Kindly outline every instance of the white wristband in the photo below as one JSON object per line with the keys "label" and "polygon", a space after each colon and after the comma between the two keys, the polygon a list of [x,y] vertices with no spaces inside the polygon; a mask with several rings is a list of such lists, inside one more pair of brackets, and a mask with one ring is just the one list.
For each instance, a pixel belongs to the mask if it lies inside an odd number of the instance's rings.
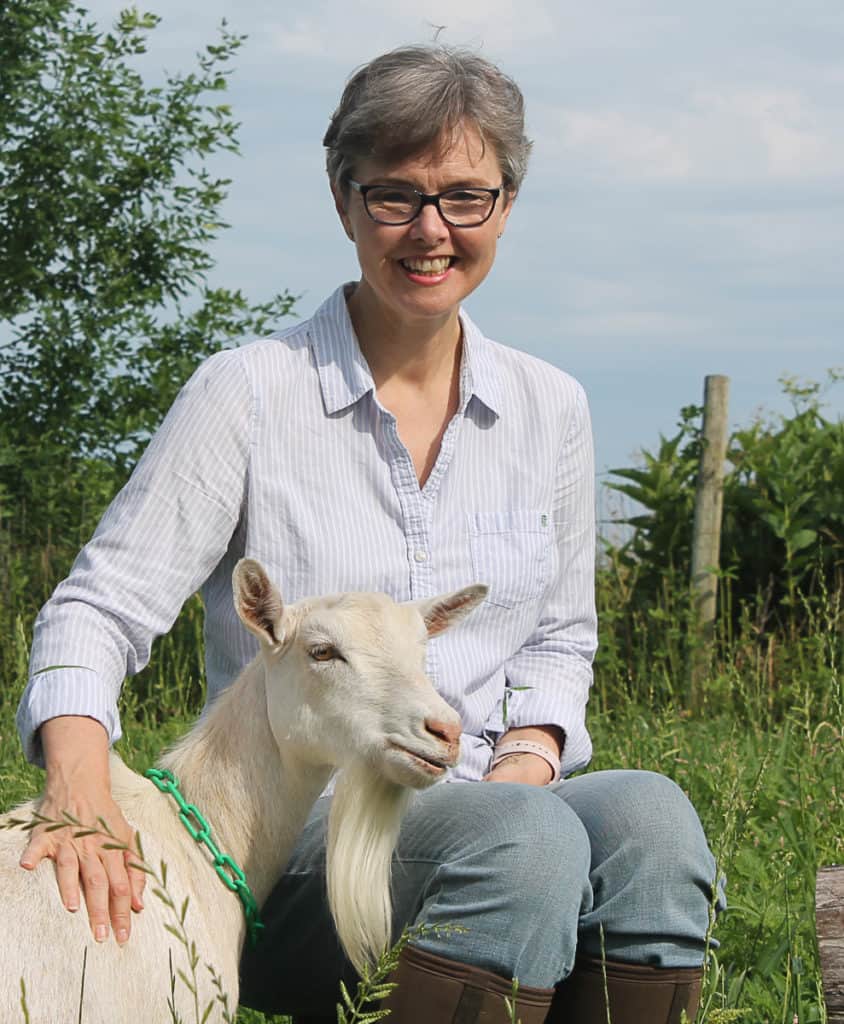
{"label": "white wristband", "polygon": [[560,759],[544,745],[526,740],[513,740],[498,745],[494,748],[491,769],[495,768],[498,764],[509,756],[521,753],[529,753],[534,754],[544,759],[552,769],[553,774],[549,784],[556,782],[560,779]]}

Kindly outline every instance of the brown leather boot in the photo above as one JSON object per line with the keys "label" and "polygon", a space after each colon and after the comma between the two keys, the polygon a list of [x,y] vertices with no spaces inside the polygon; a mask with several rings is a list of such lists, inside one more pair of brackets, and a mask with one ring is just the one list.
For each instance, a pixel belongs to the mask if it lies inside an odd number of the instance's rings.
{"label": "brown leather boot", "polygon": [[[382,1008],[390,1008],[391,1014],[386,1019],[387,1024],[510,1024],[511,1018],[504,999],[511,996],[512,982],[488,971],[441,957],[409,945],[401,953],[398,967],[390,979],[398,985],[382,1003]],[[555,990],[519,986],[516,1001],[515,1021],[525,1024],[544,1024]]]}
{"label": "brown leather boot", "polygon": [[[578,957],[573,972],[558,988],[547,1020],[549,1024],[607,1024],[608,1020],[613,1024],[681,1024],[681,1012],[684,1008],[690,1022],[695,1020],[700,999],[702,968],[659,968],[584,957]],[[609,1017],[607,1010],[607,995],[609,1002]]]}

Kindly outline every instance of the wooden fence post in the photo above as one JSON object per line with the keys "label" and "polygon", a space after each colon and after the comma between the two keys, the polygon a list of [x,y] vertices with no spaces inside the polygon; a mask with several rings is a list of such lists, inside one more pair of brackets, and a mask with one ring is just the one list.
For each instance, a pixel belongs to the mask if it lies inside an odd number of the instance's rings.
{"label": "wooden fence post", "polygon": [[693,594],[693,634],[691,638],[689,693],[691,707],[697,711],[703,703],[703,683],[710,666],[716,609],[721,527],[723,507],[723,479],[728,433],[728,408],[729,378],[721,375],[706,376],[704,384],[703,443],[695,501],[691,566],[691,582]]}
{"label": "wooden fence post", "polygon": [[816,925],[828,1024],[844,1024],[844,866],[833,866],[818,869],[816,887]]}

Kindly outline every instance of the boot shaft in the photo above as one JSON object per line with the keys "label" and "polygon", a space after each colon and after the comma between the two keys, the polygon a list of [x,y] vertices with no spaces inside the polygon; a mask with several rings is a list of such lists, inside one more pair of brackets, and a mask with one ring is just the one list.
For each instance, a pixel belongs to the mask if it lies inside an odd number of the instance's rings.
{"label": "boot shaft", "polygon": [[385,1019],[396,1024],[510,1024],[514,1019],[522,1024],[544,1024],[555,990],[524,987],[519,987],[516,993],[514,1018],[508,1008],[507,1000],[512,1000],[513,982],[485,970],[438,956],[409,945],[402,952],[397,969],[390,980],[396,983],[396,987],[382,1003],[382,1008],[389,1008],[392,1014]]}
{"label": "boot shaft", "polygon": [[689,1021],[694,1022],[700,999],[702,968],[659,968],[583,957],[578,959],[572,973],[558,988],[547,1020],[548,1024],[607,1024],[608,1019],[614,1024],[681,1024],[681,1011],[685,1010]]}

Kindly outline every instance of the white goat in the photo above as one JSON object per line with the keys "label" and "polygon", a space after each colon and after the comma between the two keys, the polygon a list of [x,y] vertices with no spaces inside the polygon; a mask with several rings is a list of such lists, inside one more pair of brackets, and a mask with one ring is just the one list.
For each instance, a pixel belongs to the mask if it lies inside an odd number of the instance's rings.
{"label": "white goat", "polygon": [[[487,588],[474,586],[431,600],[399,605],[383,595],[357,593],[301,601],[287,608],[257,561],[241,560],[233,575],[235,603],[242,622],[260,639],[261,652],[161,763],[178,777],[184,797],[207,817],[216,844],[240,865],[260,906],[281,872],[311,808],[337,766],[342,766],[332,807],[327,851],[330,898],[339,936],[353,963],[360,967],[388,944],[390,924],[389,865],[409,787],[423,788],[442,776],[459,755],[460,717],[437,695],[424,673],[424,641],[457,621],[483,599]],[[60,904],[52,863],[45,861],[31,874],[18,866],[26,836],[0,819],[0,1022],[22,1022],[20,979],[24,978],[31,1024],[62,1024],[80,1019],[86,1024],[151,1024],[178,1019],[167,1006],[173,998],[179,1021],[196,1021],[223,990],[233,1016],[237,1003],[239,958],[246,930],[242,902],[217,879],[208,850],[192,841],[178,818],[176,802],[111,756],[112,790],[128,821],[142,834],[145,860],[150,866],[167,865],[167,889],[178,912],[189,895],[185,931],[197,947],[196,999],[178,976],[171,994],[171,976],[181,971],[190,977],[187,951],[164,926],[177,924],[173,912],[147,888],[144,911],[134,917],[131,938],[125,946],[93,942],[85,909],[71,915]],[[37,810],[35,801],[13,812],[18,819]],[[216,988],[205,965],[213,965],[220,982]],[[223,1006],[217,1005],[209,1020],[218,1019]]]}

